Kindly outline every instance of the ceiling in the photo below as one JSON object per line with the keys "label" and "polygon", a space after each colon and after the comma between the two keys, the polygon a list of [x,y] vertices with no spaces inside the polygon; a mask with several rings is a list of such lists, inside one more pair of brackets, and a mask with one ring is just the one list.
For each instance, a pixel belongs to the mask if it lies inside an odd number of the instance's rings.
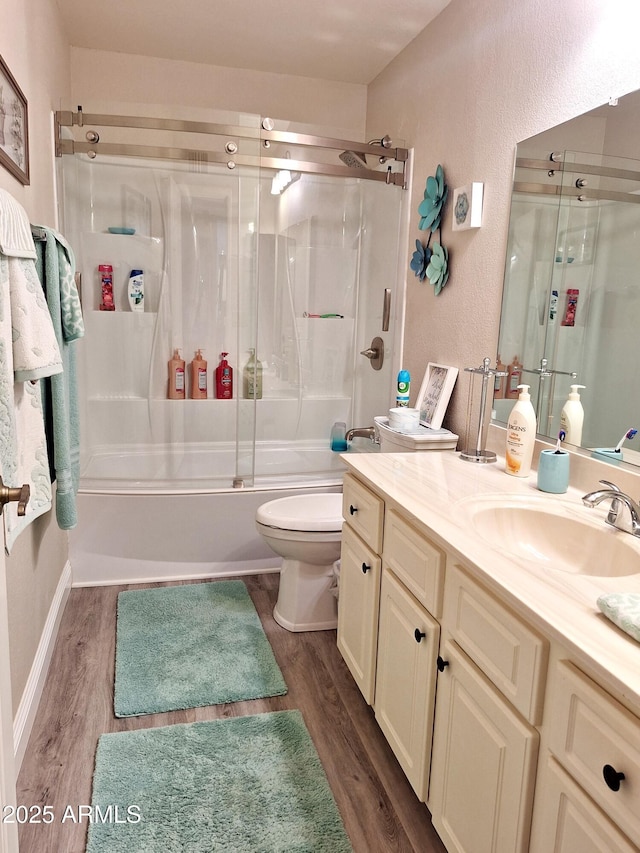
{"label": "ceiling", "polygon": [[74,46],[238,68],[361,84],[368,84],[447,6],[449,0],[303,0],[180,0],[57,0],[66,25],[70,43]]}

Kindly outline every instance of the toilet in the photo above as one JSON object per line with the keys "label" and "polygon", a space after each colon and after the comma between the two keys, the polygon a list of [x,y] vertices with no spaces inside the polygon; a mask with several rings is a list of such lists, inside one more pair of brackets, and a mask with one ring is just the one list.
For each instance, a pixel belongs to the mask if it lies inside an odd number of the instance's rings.
{"label": "toilet", "polygon": [[337,599],[331,588],[334,584],[334,563],[340,556],[342,522],[342,493],[321,493],[281,498],[262,504],[256,512],[256,528],[274,552],[283,558],[278,597],[273,614],[277,623],[287,630],[295,632],[333,629],[337,628]]}

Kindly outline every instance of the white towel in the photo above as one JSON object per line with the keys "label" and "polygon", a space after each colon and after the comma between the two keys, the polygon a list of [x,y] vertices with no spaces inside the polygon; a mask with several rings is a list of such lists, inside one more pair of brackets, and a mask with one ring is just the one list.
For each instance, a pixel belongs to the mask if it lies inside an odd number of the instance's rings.
{"label": "white towel", "polygon": [[608,593],[600,596],[597,600],[598,607],[611,621],[640,643],[640,594],[634,593]]}
{"label": "white towel", "polygon": [[35,250],[26,213],[23,208],[0,189],[0,474],[6,487],[19,487],[28,482],[32,493],[24,516],[18,516],[16,503],[7,504],[4,509],[5,547],[9,553],[18,534],[34,519],[51,508],[51,487],[41,400],[39,378],[61,372],[62,362],[53,326],[35,267]]}

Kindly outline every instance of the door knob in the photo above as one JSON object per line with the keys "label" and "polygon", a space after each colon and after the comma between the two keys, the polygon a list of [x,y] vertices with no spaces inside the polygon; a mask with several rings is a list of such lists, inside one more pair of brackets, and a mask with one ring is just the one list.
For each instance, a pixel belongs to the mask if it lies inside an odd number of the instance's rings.
{"label": "door knob", "polygon": [[370,360],[371,365],[374,370],[379,370],[382,368],[384,359],[384,344],[383,339],[377,336],[372,339],[370,347],[364,350],[359,353]]}
{"label": "door knob", "polygon": [[26,507],[30,497],[30,485],[24,484],[20,487],[11,488],[4,485],[0,476],[0,514],[1,514],[5,504],[11,502],[18,502],[17,515],[24,516],[26,512]]}

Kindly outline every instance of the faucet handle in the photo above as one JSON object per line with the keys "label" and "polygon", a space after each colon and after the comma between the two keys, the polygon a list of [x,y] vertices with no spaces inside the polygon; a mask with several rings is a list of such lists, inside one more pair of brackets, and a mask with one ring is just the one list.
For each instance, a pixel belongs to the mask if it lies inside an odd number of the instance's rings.
{"label": "faucet handle", "polygon": [[598,482],[608,488],[612,491],[617,492],[621,492],[622,490],[615,484],[607,480],[602,479]]}

